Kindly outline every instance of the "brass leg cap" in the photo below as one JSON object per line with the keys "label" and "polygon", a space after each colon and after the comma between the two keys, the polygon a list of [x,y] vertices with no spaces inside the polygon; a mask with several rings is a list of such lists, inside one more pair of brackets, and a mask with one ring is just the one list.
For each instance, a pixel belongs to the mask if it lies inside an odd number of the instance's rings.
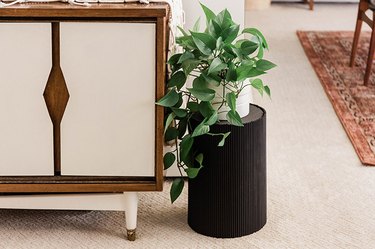
{"label": "brass leg cap", "polygon": [[135,241],[136,237],[136,229],[131,229],[133,230],[127,230],[127,237],[129,241]]}

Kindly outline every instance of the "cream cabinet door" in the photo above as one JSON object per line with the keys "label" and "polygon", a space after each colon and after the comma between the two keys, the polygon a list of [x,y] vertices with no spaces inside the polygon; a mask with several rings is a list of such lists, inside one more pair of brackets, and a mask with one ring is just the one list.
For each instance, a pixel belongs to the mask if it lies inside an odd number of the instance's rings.
{"label": "cream cabinet door", "polygon": [[156,51],[155,36],[155,25],[143,23],[61,23],[61,65],[70,94],[70,98],[61,125],[61,175],[103,176],[155,176],[155,93],[156,69],[155,55]]}
{"label": "cream cabinet door", "polygon": [[44,101],[43,94],[51,67],[51,47],[50,24],[10,24],[0,23],[0,42],[1,46],[0,61],[0,176],[54,175],[53,156],[53,139],[52,124]]}

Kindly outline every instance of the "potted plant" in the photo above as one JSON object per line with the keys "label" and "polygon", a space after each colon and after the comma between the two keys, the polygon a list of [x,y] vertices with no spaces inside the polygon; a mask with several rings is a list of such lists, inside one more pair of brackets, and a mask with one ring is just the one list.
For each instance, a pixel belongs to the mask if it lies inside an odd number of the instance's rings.
{"label": "potted plant", "polygon": [[[171,71],[171,76],[167,84],[168,90],[165,96],[156,103],[166,108],[165,130],[165,142],[175,144],[175,149],[165,154],[164,159],[165,170],[176,164],[182,176],[174,180],[171,187],[170,194],[172,203],[178,198],[184,187],[183,173],[185,172],[189,178],[189,185],[200,178],[200,171],[205,171],[205,162],[210,160],[198,145],[205,141],[209,141],[213,148],[224,148],[226,140],[231,138],[231,128],[243,129],[244,123],[249,115],[250,87],[255,88],[261,95],[266,94],[270,97],[270,88],[257,77],[276,66],[271,62],[263,58],[264,51],[268,49],[268,44],[260,31],[254,28],[246,28],[241,31],[239,25],[234,22],[230,14],[226,9],[217,14],[211,11],[208,7],[201,5],[206,17],[206,26],[204,31],[200,31],[199,19],[191,31],[186,31],[180,28],[182,36],[177,38],[176,42],[181,46],[183,51],[172,56],[168,61]],[[224,132],[216,127],[223,125],[230,128]],[[244,34],[251,35],[250,39],[245,38]]]}

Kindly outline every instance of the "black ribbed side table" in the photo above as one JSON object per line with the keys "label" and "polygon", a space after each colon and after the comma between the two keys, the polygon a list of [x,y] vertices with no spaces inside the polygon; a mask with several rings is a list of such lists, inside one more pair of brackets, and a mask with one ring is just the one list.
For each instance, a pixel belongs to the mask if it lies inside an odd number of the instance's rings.
{"label": "black ribbed side table", "polygon": [[212,237],[227,238],[239,237],[253,233],[261,229],[266,224],[266,114],[265,110],[255,105],[251,105],[249,115],[243,118],[244,127],[236,127],[226,122],[222,122],[212,127],[211,132],[216,133],[222,133],[231,132],[223,148],[217,146],[221,138],[220,136],[202,136],[195,139],[194,148],[199,152],[204,153],[203,168],[196,179],[189,179],[188,220],[189,226],[198,233]]}

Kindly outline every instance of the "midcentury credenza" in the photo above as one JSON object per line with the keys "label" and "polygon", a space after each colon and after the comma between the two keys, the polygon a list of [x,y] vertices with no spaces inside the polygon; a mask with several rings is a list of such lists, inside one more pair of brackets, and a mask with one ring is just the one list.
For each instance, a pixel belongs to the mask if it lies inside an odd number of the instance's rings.
{"label": "midcentury credenza", "polygon": [[161,191],[163,186],[163,109],[154,104],[164,94],[166,70],[166,55],[168,35],[167,21],[169,13],[167,4],[117,4],[113,5],[97,4],[86,7],[54,3],[50,4],[22,4],[0,10],[0,193],[0,208],[16,208],[114,210],[125,210],[128,239],[134,240],[137,214],[137,191]]}

